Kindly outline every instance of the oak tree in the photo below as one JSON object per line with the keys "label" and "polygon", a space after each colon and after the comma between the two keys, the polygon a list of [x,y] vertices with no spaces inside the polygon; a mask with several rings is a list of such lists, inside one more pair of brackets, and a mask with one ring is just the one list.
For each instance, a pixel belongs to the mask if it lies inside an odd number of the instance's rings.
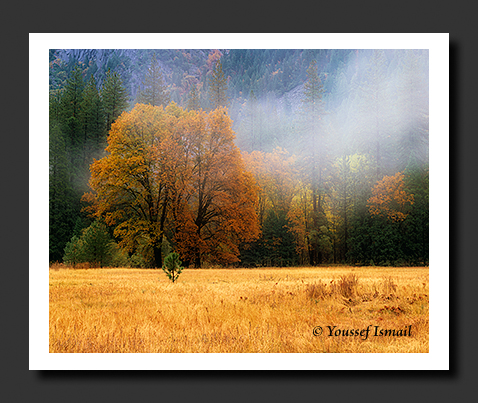
{"label": "oak tree", "polygon": [[114,234],[120,241],[120,245],[133,252],[141,242],[147,241],[153,251],[156,267],[162,267],[161,247],[165,236],[169,236],[171,241],[186,263],[193,263],[199,267],[204,260],[222,263],[238,262],[238,244],[258,237],[259,230],[255,208],[256,199],[255,184],[251,174],[246,171],[239,151],[233,141],[232,122],[225,109],[219,108],[208,114],[202,111],[185,111],[172,102],[166,109],[138,103],[131,112],[122,114],[113,125],[108,139],[107,156],[91,165],[92,177],[90,183],[94,192],[85,197],[93,204],[91,208],[97,216],[103,216],[108,225],[114,226]]}
{"label": "oak tree", "polygon": [[153,251],[157,268],[162,266],[161,249],[164,233],[164,227],[168,198],[161,156],[161,144],[167,135],[164,122],[166,114],[162,108],[141,104],[137,104],[131,112],[122,114],[112,126],[108,140],[106,151],[108,155],[92,164],[90,185],[96,194],[87,194],[86,199],[93,203],[92,207],[96,216],[103,216],[107,224],[114,227],[114,235],[120,239],[120,245],[132,252],[144,238]]}
{"label": "oak tree", "polygon": [[375,185],[372,192],[372,197],[368,200],[369,206],[369,210],[371,215],[387,217],[393,221],[398,222],[403,221],[406,217],[408,213],[406,209],[414,203],[414,195],[407,192],[405,188],[404,178],[404,174],[399,172],[392,176],[386,176]]}
{"label": "oak tree", "polygon": [[179,183],[189,183],[189,187],[185,187],[175,196],[178,201],[174,203],[177,209],[174,219],[177,224],[176,239],[180,253],[188,258],[184,260],[200,268],[204,260],[225,264],[239,261],[239,243],[255,240],[259,234],[259,228],[255,206],[257,202],[256,188],[252,174],[246,171],[239,149],[235,146],[231,120],[225,108],[218,108],[208,113],[191,111],[188,115],[192,122],[188,131],[190,135],[185,139],[188,160],[186,168],[183,172],[187,172],[188,178],[183,178]]}

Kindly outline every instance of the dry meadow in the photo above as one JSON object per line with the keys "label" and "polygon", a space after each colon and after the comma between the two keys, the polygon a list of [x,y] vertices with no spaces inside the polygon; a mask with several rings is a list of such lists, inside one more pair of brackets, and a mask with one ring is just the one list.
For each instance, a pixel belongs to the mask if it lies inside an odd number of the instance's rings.
{"label": "dry meadow", "polygon": [[83,269],[49,268],[50,294],[49,316],[50,320],[49,349],[51,353],[330,353],[427,353],[429,348],[429,268],[351,267],[335,267],[240,269],[185,269],[176,283],[172,284],[161,270],[133,269]]}

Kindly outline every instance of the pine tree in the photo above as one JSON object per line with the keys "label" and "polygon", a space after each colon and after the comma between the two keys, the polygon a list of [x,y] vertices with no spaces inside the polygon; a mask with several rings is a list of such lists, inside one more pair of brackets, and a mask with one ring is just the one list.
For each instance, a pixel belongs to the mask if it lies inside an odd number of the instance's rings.
{"label": "pine tree", "polygon": [[83,150],[83,162],[85,179],[89,177],[89,164],[91,164],[93,158],[99,158],[106,145],[105,126],[105,117],[103,107],[94,77],[91,76],[84,91],[82,105],[82,126],[83,136],[82,144]]}
{"label": "pine tree", "polygon": [[54,123],[50,125],[49,144],[49,259],[51,262],[56,261],[61,261],[63,255],[63,251],[67,241],[70,237],[73,229],[75,212],[72,206],[74,206],[72,189],[70,183],[70,165],[68,159],[66,136],[62,132],[58,124]]}
{"label": "pine tree", "polygon": [[323,118],[325,114],[324,106],[324,102],[322,98],[324,91],[322,83],[318,73],[317,63],[314,59],[307,70],[308,78],[304,85],[304,89],[301,110],[302,137],[304,152],[312,157],[313,160],[322,158],[324,153],[325,145],[324,137]]}
{"label": "pine tree", "polygon": [[340,219],[341,251],[341,255],[342,261],[346,259],[348,252],[350,223],[352,216],[352,201],[353,197],[352,192],[352,174],[350,164],[350,157],[346,155],[345,155],[337,160],[337,168],[338,168],[336,184],[337,184],[337,197],[338,211]]}
{"label": "pine tree", "polygon": [[195,110],[197,111],[201,109],[200,105],[200,101],[199,92],[197,88],[197,84],[192,84],[188,96],[187,109],[190,110]]}
{"label": "pine tree", "polygon": [[287,218],[285,210],[280,209],[276,210],[270,209],[266,217],[262,229],[262,236],[259,242],[262,244],[263,249],[261,257],[263,261],[260,263],[264,263],[270,266],[278,266],[280,267],[293,265],[297,263],[296,253],[295,252],[296,246],[293,234],[289,228],[290,223]]}
{"label": "pine tree", "polygon": [[164,82],[163,76],[157,60],[156,54],[154,54],[151,61],[151,64],[142,83],[142,88],[139,92],[137,98],[137,103],[149,104],[155,106],[161,106],[165,107],[169,104],[170,100],[167,88]]}
{"label": "pine tree", "polygon": [[262,112],[259,104],[253,90],[251,90],[249,98],[247,102],[243,120],[241,127],[243,133],[245,149],[247,151],[262,150]]}
{"label": "pine tree", "polygon": [[361,102],[360,106],[361,120],[361,132],[366,150],[373,157],[376,173],[376,180],[380,180],[385,173],[385,164],[391,162],[385,146],[385,140],[390,133],[391,127],[391,113],[394,109],[391,103],[386,72],[386,60],[383,50],[374,50],[367,67],[362,85],[360,86]]}
{"label": "pine tree", "polygon": [[[323,124],[324,108],[324,102],[322,98],[324,91],[318,72],[317,62],[314,59],[307,70],[307,74],[308,78],[304,85],[301,114],[302,122],[302,146],[305,157],[305,167],[312,192],[312,227],[309,232],[312,234],[319,234],[319,229],[325,225],[326,221],[322,203],[323,171],[325,166],[326,148]],[[310,263],[314,265],[322,262],[322,256],[319,243],[320,238],[318,235],[311,237],[311,244]]]}
{"label": "pine tree", "polygon": [[108,70],[105,81],[104,81],[101,93],[101,99],[103,103],[106,120],[106,132],[109,133],[112,124],[122,112],[126,110],[128,104],[127,101],[127,94],[124,86],[122,80],[116,72],[112,72]]}
{"label": "pine tree", "polygon": [[398,90],[399,100],[400,124],[400,139],[398,144],[400,156],[400,168],[403,169],[409,165],[416,165],[423,166],[427,164],[428,160],[429,111],[428,108],[428,77],[422,72],[425,70],[421,64],[425,62],[420,54],[415,51],[408,50],[401,62],[401,79]]}
{"label": "pine tree", "polygon": [[428,264],[429,258],[429,171],[426,166],[422,166],[409,164],[405,171],[405,185],[408,192],[414,195],[414,203],[410,213],[406,220],[406,232],[405,243],[407,247],[407,254],[412,264]]}
{"label": "pine tree", "polygon": [[61,102],[62,96],[62,91],[60,90],[50,90],[49,99],[49,119],[50,123],[55,123],[53,122],[60,123],[61,121],[61,114],[62,106]]}
{"label": "pine tree", "polygon": [[77,195],[75,199],[75,204],[78,202],[83,191],[84,178],[83,131],[82,123],[83,119],[83,104],[85,83],[80,69],[77,65],[71,72],[61,96],[59,115],[60,119],[60,130],[65,136],[67,156],[70,165],[69,174],[69,178],[70,186]]}
{"label": "pine tree", "polygon": [[324,91],[322,83],[318,73],[317,61],[313,60],[307,70],[307,80],[304,85],[304,96],[302,100],[304,110],[310,114],[314,118],[321,115],[319,114],[323,112],[324,102],[322,98]]}
{"label": "pine tree", "polygon": [[183,270],[182,263],[179,257],[179,254],[175,252],[171,252],[165,259],[164,264],[162,268],[165,273],[170,280],[174,283],[178,278],[182,271]]}
{"label": "pine tree", "polygon": [[212,71],[209,84],[209,90],[210,102],[212,110],[216,109],[219,107],[228,107],[227,86],[227,81],[224,75],[221,61],[218,59]]}
{"label": "pine tree", "polygon": [[112,240],[105,225],[97,220],[95,220],[89,227],[84,230],[81,238],[83,245],[84,261],[92,263],[97,267],[101,267],[107,265],[107,264],[111,258],[111,250]]}
{"label": "pine tree", "polygon": [[96,219],[90,226],[82,230],[81,235],[74,235],[65,247],[63,259],[66,264],[74,265],[78,263],[88,262],[94,266],[92,267],[102,267],[107,266],[111,263],[114,243],[111,238],[105,225]]}
{"label": "pine tree", "polygon": [[66,83],[65,89],[62,93],[60,111],[61,130],[67,137],[69,147],[76,151],[81,142],[82,124],[82,112],[83,92],[85,85],[81,72],[77,65],[72,72]]}
{"label": "pine tree", "polygon": [[80,202],[81,196],[85,190],[87,181],[86,174],[87,169],[84,152],[84,132],[83,128],[84,112],[84,93],[85,85],[80,67],[76,66],[71,72],[64,89],[56,91],[50,98],[50,232],[50,260],[62,260],[64,244],[71,236],[75,222],[80,212]]}
{"label": "pine tree", "polygon": [[92,141],[96,147],[100,147],[104,148],[105,118],[104,110],[99,91],[98,91],[94,77],[92,75],[87,84],[84,93],[83,106],[83,126],[85,133],[85,139],[88,139]]}

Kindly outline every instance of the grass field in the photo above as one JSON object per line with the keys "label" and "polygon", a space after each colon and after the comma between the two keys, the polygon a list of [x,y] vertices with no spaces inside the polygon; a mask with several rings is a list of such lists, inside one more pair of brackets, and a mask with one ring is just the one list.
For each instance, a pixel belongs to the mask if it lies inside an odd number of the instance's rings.
{"label": "grass field", "polygon": [[56,353],[197,353],[427,353],[429,348],[429,268],[351,267],[317,267],[310,268],[216,269],[185,269],[176,283],[172,284],[161,270],[131,269],[50,269],[50,353]]}

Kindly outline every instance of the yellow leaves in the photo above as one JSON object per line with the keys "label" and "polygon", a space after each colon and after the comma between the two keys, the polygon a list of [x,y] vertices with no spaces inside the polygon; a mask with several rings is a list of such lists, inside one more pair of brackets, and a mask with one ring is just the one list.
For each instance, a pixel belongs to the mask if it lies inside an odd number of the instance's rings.
{"label": "yellow leaves", "polygon": [[91,192],[86,192],[82,197],[82,201],[87,203],[87,206],[83,208],[83,212],[84,211],[88,213],[92,216],[94,216],[98,209],[97,204],[97,199],[93,193]]}
{"label": "yellow leaves", "polygon": [[182,229],[177,235],[178,244],[182,246],[182,255],[208,256],[225,263],[236,261],[238,252],[238,242],[257,238],[259,232],[255,210],[256,193],[253,177],[244,170],[244,165],[239,151],[233,142],[234,134],[231,127],[232,123],[225,108],[219,108],[209,113],[190,111],[191,125],[185,125],[191,135],[185,141],[188,158],[187,162],[190,187],[181,188],[184,195],[183,200],[189,200],[181,208],[175,220],[177,226]]}
{"label": "yellow leaves", "polygon": [[286,211],[289,209],[296,184],[294,179],[295,167],[294,169],[295,157],[288,155],[287,151],[278,147],[271,153],[267,153],[258,151],[254,151],[250,153],[243,153],[244,160],[254,176],[260,189],[259,193],[267,207],[279,209]]}
{"label": "yellow leaves", "polygon": [[407,192],[404,188],[404,174],[399,172],[392,176],[385,176],[382,180],[377,183],[372,192],[372,196],[368,201],[369,210],[372,215],[385,216],[392,220],[397,222],[402,221],[406,218],[407,214],[406,210],[409,205],[413,205],[414,201],[414,195]]}
{"label": "yellow leaves", "polygon": [[197,259],[199,254],[207,254],[213,257],[221,256],[223,262],[237,260],[239,241],[257,238],[259,231],[255,209],[257,198],[255,184],[251,175],[245,171],[240,152],[234,144],[234,134],[231,120],[225,108],[219,108],[209,113],[194,110],[186,111],[173,103],[164,108],[141,104],[137,104],[131,112],[123,114],[113,125],[108,138],[107,156],[91,165],[91,187],[97,194],[87,196],[96,215],[104,216],[108,224],[115,226],[115,235],[120,238],[123,247],[133,250],[139,238],[154,248],[160,249],[165,232],[176,234],[176,248],[189,260]]}
{"label": "yellow leaves", "polygon": [[310,221],[312,213],[311,208],[311,203],[312,196],[310,187],[300,181],[297,186],[297,192],[292,200],[290,209],[288,212],[287,216],[291,226],[290,229],[295,234],[297,251],[299,253],[303,253],[307,250],[308,244],[308,238],[310,231]]}

